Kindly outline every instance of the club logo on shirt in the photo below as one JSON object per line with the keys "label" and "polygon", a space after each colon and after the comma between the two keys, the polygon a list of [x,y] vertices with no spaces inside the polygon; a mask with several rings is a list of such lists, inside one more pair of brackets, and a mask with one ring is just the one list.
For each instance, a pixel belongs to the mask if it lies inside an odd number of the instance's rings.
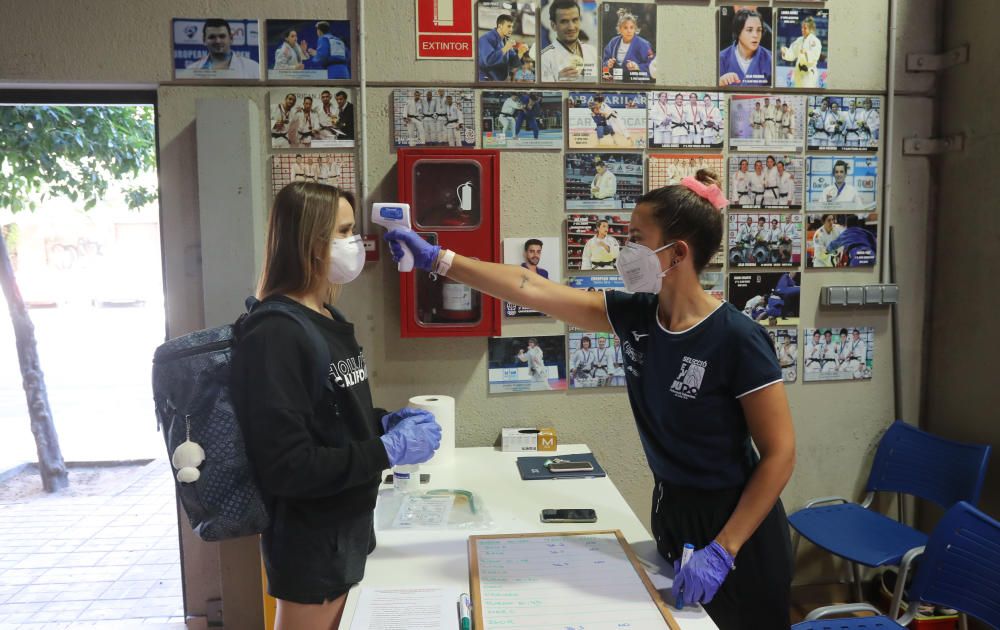
{"label": "club logo on shirt", "polygon": [[358,356],[333,362],[329,365],[329,376],[335,386],[342,389],[352,387],[367,380],[367,368],[363,352],[359,352]]}
{"label": "club logo on shirt", "polygon": [[702,384],[706,370],[709,362],[684,356],[679,374],[675,379],[670,388],[671,393],[680,398],[687,399],[692,399],[696,398]]}

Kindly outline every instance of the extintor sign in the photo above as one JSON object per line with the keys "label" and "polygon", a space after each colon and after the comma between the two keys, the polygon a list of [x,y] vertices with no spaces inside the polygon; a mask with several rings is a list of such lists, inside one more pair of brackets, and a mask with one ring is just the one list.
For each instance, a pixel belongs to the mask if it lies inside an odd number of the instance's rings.
{"label": "extintor sign", "polygon": [[417,59],[457,59],[466,60],[473,59],[473,39],[472,0],[416,0]]}

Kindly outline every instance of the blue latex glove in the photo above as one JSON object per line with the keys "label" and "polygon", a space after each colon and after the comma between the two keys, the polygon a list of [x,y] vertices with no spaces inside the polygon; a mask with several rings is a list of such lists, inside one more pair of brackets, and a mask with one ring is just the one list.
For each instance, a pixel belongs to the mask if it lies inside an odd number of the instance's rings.
{"label": "blue latex glove", "polygon": [[387,414],[381,417],[381,422],[384,432],[388,432],[405,418],[427,413],[426,411],[414,408],[405,407]]}
{"label": "blue latex glove", "polygon": [[708,546],[695,551],[682,569],[678,560],[674,564],[675,573],[672,592],[676,601],[684,603],[679,605],[694,603],[710,603],[723,582],[734,565],[732,556],[717,542],[713,540]]}
{"label": "blue latex glove", "polygon": [[436,421],[432,413],[425,411],[402,419],[384,435],[380,438],[384,444],[390,465],[394,466],[402,464],[418,464],[428,461],[440,445],[441,435],[441,428]]}
{"label": "blue latex glove", "polygon": [[383,236],[388,243],[394,261],[399,262],[403,256],[403,251],[400,243],[405,244],[410,250],[414,257],[414,265],[419,269],[426,271],[432,271],[441,248],[437,245],[430,244],[414,232],[407,230],[392,229]]}

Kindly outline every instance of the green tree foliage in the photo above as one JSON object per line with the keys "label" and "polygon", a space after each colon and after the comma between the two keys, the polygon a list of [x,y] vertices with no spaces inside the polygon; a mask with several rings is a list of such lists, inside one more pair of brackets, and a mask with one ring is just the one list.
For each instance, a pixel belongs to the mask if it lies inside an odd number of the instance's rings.
{"label": "green tree foliage", "polygon": [[[0,207],[15,212],[36,209],[37,204],[50,197],[64,197],[80,203],[88,210],[107,194],[109,182],[130,179],[155,168],[155,130],[152,107],[83,105],[79,106],[51,106],[21,105],[17,106],[0,106]],[[140,207],[156,199],[156,191],[140,186],[125,188],[125,200],[130,208]]]}

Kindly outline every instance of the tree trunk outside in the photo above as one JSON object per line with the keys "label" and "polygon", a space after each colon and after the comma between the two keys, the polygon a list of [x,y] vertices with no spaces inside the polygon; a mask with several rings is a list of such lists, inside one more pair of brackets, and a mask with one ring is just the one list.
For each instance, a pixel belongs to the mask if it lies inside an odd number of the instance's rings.
{"label": "tree trunk outside", "polygon": [[4,238],[0,235],[0,284],[7,302],[14,330],[19,363],[29,413],[31,430],[34,435],[43,485],[46,492],[53,492],[68,487],[68,473],[59,446],[58,439],[50,409],[42,371],[40,366],[33,326],[18,288]]}

